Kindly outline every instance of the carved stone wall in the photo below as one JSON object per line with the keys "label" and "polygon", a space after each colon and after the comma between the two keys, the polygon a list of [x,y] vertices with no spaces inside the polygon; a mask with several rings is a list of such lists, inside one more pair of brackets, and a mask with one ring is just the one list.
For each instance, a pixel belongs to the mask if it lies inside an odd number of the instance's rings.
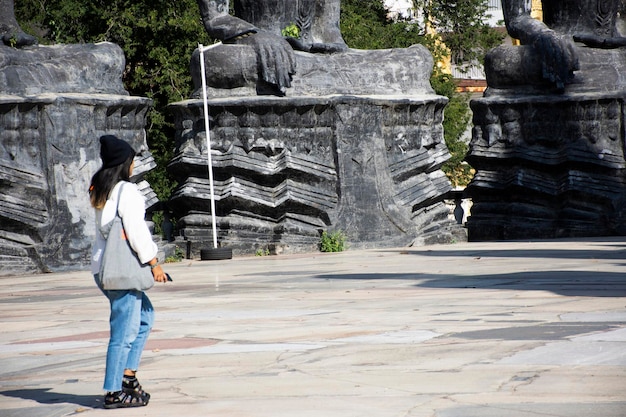
{"label": "carved stone wall", "polygon": [[[452,187],[439,167],[450,157],[443,139],[442,116],[446,98],[431,94],[412,97],[335,96],[275,98],[271,96],[209,100],[211,123],[211,142],[219,241],[240,253],[249,253],[266,248],[278,252],[317,251],[321,230],[342,230],[352,248],[387,247],[448,241],[459,238],[462,233],[449,219],[443,197]],[[190,100],[171,105],[175,117],[177,149],[169,168],[180,183],[169,203],[179,221],[179,230],[197,252],[203,245],[211,247],[212,238],[206,138],[204,131],[203,101]]]}
{"label": "carved stone wall", "polygon": [[559,95],[495,95],[472,101],[475,128],[467,161],[478,170],[469,190],[473,200],[472,214],[467,223],[470,240],[626,235],[626,162],[624,156],[625,126],[625,93],[588,92]]}
{"label": "carved stone wall", "polygon": [[484,59],[488,86],[484,97],[472,101],[474,129],[467,160],[477,171],[467,190],[473,201],[472,213],[467,222],[469,240],[514,239],[625,235],[624,221],[626,210],[626,163],[624,148],[626,138],[624,101],[626,97],[626,42],[615,26],[624,16],[619,13],[621,0],[543,1],[543,24],[527,15],[519,2],[503,1],[509,34],[521,40],[522,46],[502,45],[490,51]]}
{"label": "carved stone wall", "polygon": [[[91,177],[100,166],[98,137],[106,133],[113,133],[126,140],[137,149],[146,149],[144,128],[146,113],[151,103],[148,99],[120,95],[92,94],[42,94],[26,97],[0,95],[0,275],[84,268],[89,266],[91,246],[95,235],[93,210],[89,204],[87,192]],[[146,152],[136,160],[138,180],[155,165],[150,153]],[[139,183],[150,205],[156,204],[156,196],[145,181]]]}
{"label": "carved stone wall", "polygon": [[152,103],[150,99],[129,96],[122,83],[125,58],[122,49],[114,44],[105,42],[95,44],[36,46],[18,49],[0,44],[0,275],[79,269],[89,268],[92,241],[95,236],[94,211],[89,202],[88,189],[91,178],[101,165],[99,137],[104,134],[114,134],[128,142],[140,155],[135,158],[134,180],[145,195],[148,209],[158,204],[157,196],[142,177],[156,165],[147,147],[145,130],[146,114]]}

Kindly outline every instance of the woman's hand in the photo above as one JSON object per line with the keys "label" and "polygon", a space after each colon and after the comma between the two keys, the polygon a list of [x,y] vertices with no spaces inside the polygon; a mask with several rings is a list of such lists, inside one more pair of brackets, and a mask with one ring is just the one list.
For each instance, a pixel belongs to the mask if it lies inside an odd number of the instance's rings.
{"label": "woman's hand", "polygon": [[157,267],[152,268],[152,273],[156,282],[167,282],[167,277],[165,273],[160,265],[155,266]]}

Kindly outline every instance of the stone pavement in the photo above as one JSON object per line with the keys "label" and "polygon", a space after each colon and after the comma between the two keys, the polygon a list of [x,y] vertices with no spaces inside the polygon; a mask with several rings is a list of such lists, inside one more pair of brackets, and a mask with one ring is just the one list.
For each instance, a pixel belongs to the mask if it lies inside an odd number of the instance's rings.
{"label": "stone pavement", "polygon": [[0,278],[0,417],[110,416],[349,417],[526,417],[533,416],[586,417],[625,417],[626,411],[626,241],[620,239],[581,239],[531,242],[464,243],[449,245],[317,254],[237,258],[225,261],[189,261],[164,266],[175,282],[158,286],[148,292],[157,311],[156,322],[138,376],[153,398],[147,407],[123,410],[101,409],[104,362],[108,333],[108,305],[87,271]]}

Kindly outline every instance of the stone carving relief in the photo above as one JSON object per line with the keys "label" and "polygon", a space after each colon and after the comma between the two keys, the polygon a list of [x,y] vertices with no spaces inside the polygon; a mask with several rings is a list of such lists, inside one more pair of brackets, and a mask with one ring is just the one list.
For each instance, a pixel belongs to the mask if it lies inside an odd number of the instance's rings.
{"label": "stone carving relief", "polygon": [[33,37],[23,32],[15,20],[12,1],[0,0],[0,141],[0,275],[84,268],[88,266],[94,232],[93,210],[89,204],[87,194],[90,178],[100,165],[98,137],[107,133],[113,133],[126,140],[142,154],[136,159],[135,178],[147,199],[149,208],[157,203],[156,196],[142,176],[156,165],[147,148],[144,128],[146,114],[151,104],[149,99],[129,96],[122,85],[122,73],[125,63],[123,52],[118,46],[108,43],[77,45],[39,46]]}
{"label": "stone carving relief", "polygon": [[[233,1],[234,16],[228,13],[230,2],[197,0],[207,32],[223,43],[206,51],[205,60],[210,113],[213,169],[215,181],[220,242],[242,252],[254,253],[257,248],[292,252],[316,250],[322,230],[341,230],[347,233],[351,247],[385,247],[428,243],[464,238],[449,217],[442,197],[452,188],[440,167],[450,156],[443,140],[442,112],[447,100],[434,94],[429,82],[434,60],[424,47],[370,51],[348,49],[339,32],[339,0],[258,1]],[[181,184],[169,202],[179,216],[181,232],[197,246],[210,243],[210,214],[199,54],[195,52],[191,65],[196,90],[191,100],[171,105],[176,119],[178,148],[169,168]],[[300,30],[300,39],[283,38],[280,30],[296,22]]]}
{"label": "stone carving relief", "polygon": [[612,235],[624,233],[626,162],[624,158],[624,101],[626,97],[626,39],[621,32],[624,2],[617,0],[585,0],[543,1],[544,23],[531,18],[528,2],[507,0],[503,2],[508,32],[522,41],[521,47],[500,46],[491,52],[485,62],[488,88],[483,98],[472,101],[475,125],[467,159],[478,172],[468,190],[473,199],[472,215],[467,222],[470,239],[482,239]]}

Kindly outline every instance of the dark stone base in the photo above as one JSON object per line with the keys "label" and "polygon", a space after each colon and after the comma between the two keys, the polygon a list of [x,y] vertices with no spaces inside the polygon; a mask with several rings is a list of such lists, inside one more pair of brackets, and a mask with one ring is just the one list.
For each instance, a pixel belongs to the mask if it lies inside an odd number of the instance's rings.
{"label": "dark stone base", "polygon": [[[149,99],[119,95],[91,94],[46,94],[26,97],[0,95],[0,275],[53,271],[86,268],[90,261],[91,246],[95,235],[93,208],[89,205],[88,190],[91,177],[100,166],[98,137],[106,133],[113,133],[126,140],[138,150],[144,149],[143,155],[136,159],[136,176],[139,181],[143,174],[156,165],[145,144],[145,117],[151,103]],[[147,182],[141,180],[139,184],[147,198],[149,206],[156,204],[156,196]]]}
{"label": "dark stone base", "polygon": [[[392,247],[459,240],[458,226],[448,218],[449,211],[442,200],[451,187],[440,167],[450,156],[443,140],[442,117],[446,98],[428,94],[416,97],[336,96],[284,98],[254,97],[210,100],[212,161],[215,186],[218,239],[222,245],[232,247],[235,253],[252,253],[268,249],[277,253],[317,251],[321,232],[338,230],[346,233],[348,246],[354,248]],[[197,251],[203,246],[212,247],[212,233],[206,138],[204,132],[203,103],[200,99],[171,104],[177,131],[177,150],[169,168],[180,183],[169,203],[179,221],[179,229]]]}
{"label": "dark stone base", "polygon": [[624,103],[626,96],[623,91],[614,93],[604,92],[586,92],[557,95],[493,95],[472,101],[475,125],[467,161],[478,171],[467,190],[473,201],[472,211],[467,226],[470,240],[487,240],[626,235],[626,162],[624,158],[625,126],[625,114]]}

